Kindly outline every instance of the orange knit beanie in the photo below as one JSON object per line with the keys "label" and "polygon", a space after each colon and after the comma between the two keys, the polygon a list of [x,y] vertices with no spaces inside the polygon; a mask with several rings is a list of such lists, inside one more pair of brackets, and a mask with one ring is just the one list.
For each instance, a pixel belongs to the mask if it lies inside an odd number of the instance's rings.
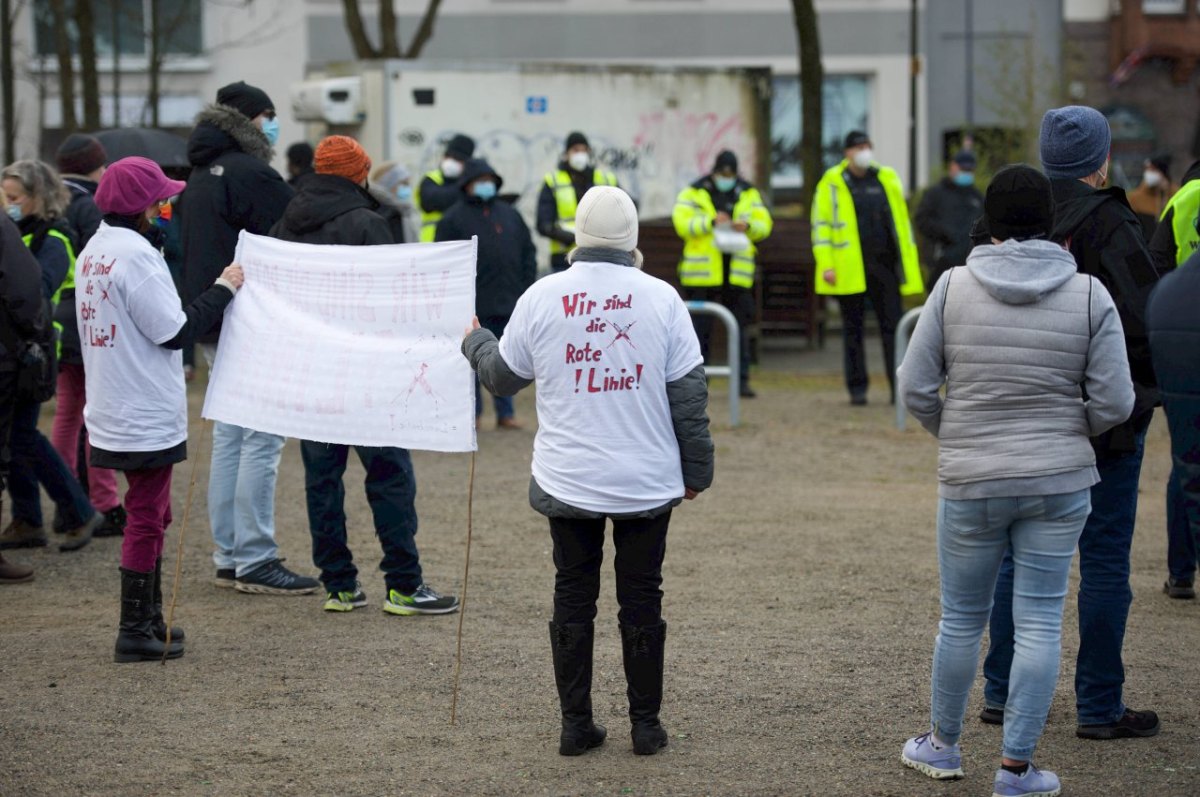
{"label": "orange knit beanie", "polygon": [[322,139],[316,148],[313,163],[315,172],[322,174],[330,174],[343,177],[355,183],[361,183],[368,175],[371,165],[371,160],[358,142],[351,137],[336,135]]}

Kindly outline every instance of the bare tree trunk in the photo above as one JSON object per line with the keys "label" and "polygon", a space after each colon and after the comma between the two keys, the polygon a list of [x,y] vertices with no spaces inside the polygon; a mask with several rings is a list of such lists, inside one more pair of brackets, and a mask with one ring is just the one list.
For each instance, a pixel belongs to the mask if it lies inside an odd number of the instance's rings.
{"label": "bare tree trunk", "polygon": [[149,76],[149,90],[147,100],[150,113],[150,127],[155,128],[159,127],[159,112],[161,85],[161,72],[163,60],[162,51],[162,42],[163,36],[160,25],[160,0],[150,0],[150,7],[151,14],[149,39],[150,49],[148,66]]}
{"label": "bare tree trunk", "polygon": [[371,43],[367,36],[362,17],[358,4],[358,0],[342,0],[343,4],[346,26],[355,50],[356,57],[360,59],[370,59],[380,57],[380,53]]}
{"label": "bare tree trunk", "polygon": [[397,58],[401,57],[398,39],[396,17],[392,0],[380,0],[379,5],[380,39],[380,56],[387,58]]}
{"label": "bare tree trunk", "polygon": [[419,57],[424,47],[432,37],[437,14],[442,0],[429,0],[426,10],[412,41],[404,57],[414,59]]}
{"label": "bare tree trunk", "polygon": [[822,96],[823,74],[818,25],[813,0],[792,0],[799,53],[800,83],[802,116],[801,135],[801,155],[803,180],[801,189],[800,202],[803,208],[810,207],[814,190],[823,172],[822,111]]}
{"label": "bare tree trunk", "polygon": [[81,72],[81,86],[83,97],[83,126],[86,130],[93,131],[101,128],[99,89],[96,61],[94,16],[91,2],[75,2],[75,20],[79,35],[79,52]]}
{"label": "bare tree trunk", "polygon": [[70,41],[66,24],[67,15],[64,0],[49,0],[49,4],[56,22],[53,26],[59,78],[59,90],[62,109],[62,129],[67,133],[74,132],[79,128],[75,110],[74,74]]}
{"label": "bare tree trunk", "polygon": [[112,37],[112,91],[113,111],[112,128],[121,128],[120,93],[121,72],[120,61],[121,52],[120,35],[120,24],[119,3],[115,0],[110,3],[111,13]]}
{"label": "bare tree trunk", "polygon": [[7,164],[16,161],[15,145],[16,121],[14,117],[15,111],[15,75],[12,55],[13,33],[13,12],[11,0],[0,0],[0,91],[3,95],[2,99],[3,127],[3,162]]}

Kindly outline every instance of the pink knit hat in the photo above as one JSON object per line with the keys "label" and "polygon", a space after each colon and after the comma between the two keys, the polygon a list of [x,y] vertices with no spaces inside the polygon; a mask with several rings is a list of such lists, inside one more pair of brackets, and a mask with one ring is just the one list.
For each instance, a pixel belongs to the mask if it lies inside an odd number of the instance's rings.
{"label": "pink knit hat", "polygon": [[131,156],[117,161],[109,166],[101,178],[94,199],[101,212],[130,216],[140,214],[158,202],[179,194],[185,189],[187,183],[169,179],[155,162],[143,157]]}

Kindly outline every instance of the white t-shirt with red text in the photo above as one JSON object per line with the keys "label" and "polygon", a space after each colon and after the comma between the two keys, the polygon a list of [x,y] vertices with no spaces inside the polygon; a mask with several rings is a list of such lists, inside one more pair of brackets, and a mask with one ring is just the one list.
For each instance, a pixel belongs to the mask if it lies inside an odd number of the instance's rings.
{"label": "white t-shirt with red text", "polygon": [[168,450],[187,439],[187,410],[181,351],[163,348],[160,344],[174,338],[187,320],[164,257],[136,231],[102,224],[76,260],[76,308],[86,380],[85,421],[92,445],[105,450],[146,452]]}
{"label": "white t-shirt with red text", "polygon": [[628,513],[652,509],[684,495],[678,443],[674,433],[665,384],[679,379],[703,362],[690,315],[673,287],[632,267],[603,263],[576,262],[568,270],[539,279],[518,301],[500,343],[500,353],[508,367],[520,377],[535,380],[539,429],[535,440],[532,471],[537,483],[554,498],[576,507],[600,513]]}

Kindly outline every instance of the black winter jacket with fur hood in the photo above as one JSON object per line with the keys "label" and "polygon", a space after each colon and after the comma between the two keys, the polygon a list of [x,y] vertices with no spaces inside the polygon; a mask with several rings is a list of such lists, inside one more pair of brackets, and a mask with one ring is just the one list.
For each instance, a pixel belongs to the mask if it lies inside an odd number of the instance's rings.
{"label": "black winter jacket with fur hood", "polygon": [[[193,169],[176,211],[180,216],[183,253],[183,297],[185,306],[203,293],[233,260],[238,234],[242,229],[264,236],[281,217],[294,191],[270,165],[272,149],[265,135],[244,115],[232,108],[221,105],[210,105],[197,116],[197,124],[189,139],[188,157]],[[217,341],[220,325],[199,340],[206,342]]]}

